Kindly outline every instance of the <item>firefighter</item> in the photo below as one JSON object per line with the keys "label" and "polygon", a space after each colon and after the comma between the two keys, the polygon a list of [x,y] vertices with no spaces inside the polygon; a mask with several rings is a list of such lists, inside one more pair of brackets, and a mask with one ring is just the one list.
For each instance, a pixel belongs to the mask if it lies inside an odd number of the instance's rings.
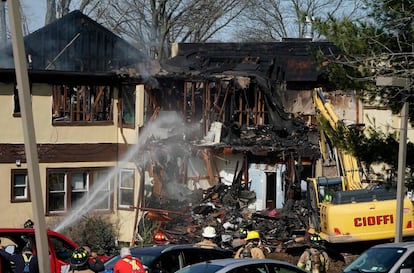
{"label": "firefighter", "polygon": [[234,257],[235,258],[253,258],[264,259],[265,255],[261,247],[261,244],[260,235],[258,231],[252,230],[254,231],[248,231],[247,236],[245,239],[246,243],[245,245],[238,249]]}
{"label": "firefighter", "polygon": [[[21,254],[11,254],[4,250],[4,246],[0,246],[0,257],[3,258],[12,263],[15,268],[12,272],[10,269],[10,272],[21,273],[39,273],[39,268],[37,256],[34,255],[32,251],[30,245],[23,247]],[[4,268],[2,272],[6,272],[6,269],[9,269],[10,264],[6,264],[8,265],[4,265],[3,264]]]}
{"label": "firefighter", "polygon": [[145,273],[146,271],[140,259],[137,258],[132,256],[131,253],[130,248],[126,247],[122,247],[124,248],[121,248],[120,253],[121,259],[116,262],[114,266],[113,272],[116,273]]}
{"label": "firefighter", "polygon": [[88,261],[89,259],[89,256],[87,252],[83,247],[79,247],[73,251],[72,255],[70,259],[70,272],[75,273],[73,272],[93,273],[95,272],[90,268]]}
{"label": "firefighter", "polygon": [[202,237],[203,235],[203,240],[195,244],[195,245],[204,247],[208,247],[212,248],[217,247],[219,246],[214,241],[217,235],[216,232],[215,228],[211,226],[208,226],[203,229]]}
{"label": "firefighter", "polygon": [[330,189],[326,189],[325,192],[323,199],[323,202],[328,202],[328,203],[332,202],[333,195],[333,191]]}
{"label": "firefighter", "polygon": [[244,228],[240,228],[239,231],[238,238],[233,238],[232,243],[231,241],[231,246],[235,252],[236,251],[238,250],[238,249],[246,244],[246,242],[245,238],[246,238],[248,233],[248,229]]}
{"label": "firefighter", "polygon": [[105,270],[105,267],[103,261],[98,257],[98,253],[94,250],[90,250],[92,249],[88,246],[82,246],[82,247],[87,253],[88,254],[88,258],[89,268],[95,272],[100,272]]}
{"label": "firefighter", "polygon": [[325,273],[329,270],[330,260],[329,256],[325,250],[323,245],[323,241],[319,235],[315,234],[311,234],[310,237],[311,247],[305,250],[300,257],[298,261],[297,266],[309,272],[316,273]]}

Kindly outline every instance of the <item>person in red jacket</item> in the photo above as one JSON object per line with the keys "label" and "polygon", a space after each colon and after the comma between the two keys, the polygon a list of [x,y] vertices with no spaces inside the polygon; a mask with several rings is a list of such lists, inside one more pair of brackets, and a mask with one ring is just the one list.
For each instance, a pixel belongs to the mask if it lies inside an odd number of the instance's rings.
{"label": "person in red jacket", "polygon": [[141,262],[138,258],[132,256],[129,248],[125,247],[121,248],[120,252],[121,260],[117,261],[114,267],[114,273],[145,273],[145,270]]}

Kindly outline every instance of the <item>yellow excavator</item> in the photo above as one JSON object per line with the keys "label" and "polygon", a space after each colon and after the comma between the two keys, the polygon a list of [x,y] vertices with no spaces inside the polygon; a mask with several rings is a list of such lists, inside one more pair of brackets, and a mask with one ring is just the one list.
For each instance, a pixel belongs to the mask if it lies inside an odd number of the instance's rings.
{"label": "yellow excavator", "polygon": [[[345,243],[391,239],[395,237],[396,212],[397,202],[395,189],[390,189],[380,185],[364,188],[358,160],[351,154],[338,148],[332,147],[337,165],[337,176],[328,177],[320,176],[307,179],[307,201],[309,209],[309,233],[319,234],[321,238],[330,243]],[[330,102],[325,99],[321,88],[315,88],[313,92],[313,100],[319,124],[329,124],[329,130],[320,127],[320,145],[322,155],[326,153],[325,149],[328,143],[330,130],[338,130],[340,125],[342,130],[349,130],[343,122],[339,119]],[[413,202],[405,197],[403,213],[403,237],[414,237],[414,217]]]}

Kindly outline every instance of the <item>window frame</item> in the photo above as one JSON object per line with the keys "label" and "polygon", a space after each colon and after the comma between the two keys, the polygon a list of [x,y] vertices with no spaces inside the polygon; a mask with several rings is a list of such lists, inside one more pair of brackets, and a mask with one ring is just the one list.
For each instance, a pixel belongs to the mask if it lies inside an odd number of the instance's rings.
{"label": "window frame", "polygon": [[[109,169],[99,168],[100,169],[93,170],[91,171],[92,177],[92,181],[100,181],[102,177],[108,177],[111,179],[105,179],[102,181],[107,182],[108,187],[99,190],[99,193],[96,193],[98,200],[100,196],[105,196],[106,192],[108,197],[107,200],[107,208],[99,208],[95,207],[93,211],[108,211],[112,210],[112,203],[113,197],[112,190],[114,178],[109,176],[111,174]],[[90,185],[92,191],[96,190],[94,188],[94,184]],[[102,202],[106,200],[104,199],[103,198]],[[92,196],[92,198],[96,198],[94,197]]]}
{"label": "window frame", "polygon": [[[69,181],[67,189],[70,189],[69,196],[70,194],[69,203],[67,203],[71,205],[71,210],[78,210],[80,209],[76,206],[77,202],[85,198],[89,199],[88,198],[90,193],[90,175],[89,171],[85,171],[84,169],[80,169],[79,171],[75,171],[67,173],[67,180]],[[74,180],[75,178],[81,176],[81,180]],[[73,198],[76,196],[80,196],[75,199]],[[81,184],[78,183],[80,182]]]}
{"label": "window frame", "polygon": [[[13,92],[13,117],[21,117],[21,112],[19,96],[17,87],[17,83],[14,83]],[[30,89],[30,96],[32,96],[32,85],[31,82],[29,87]]]}
{"label": "window frame", "polygon": [[[47,214],[56,214],[63,213],[67,212],[68,208],[68,190],[67,192],[68,185],[67,181],[68,181],[66,173],[64,169],[63,170],[57,169],[47,169],[46,172],[46,182],[47,180],[46,187],[46,210]],[[50,208],[50,201],[51,197],[50,196],[51,192],[54,194],[57,193],[63,193],[63,210],[55,210],[51,211]],[[61,174],[63,173],[64,174],[63,179],[63,186],[61,190],[53,190],[53,191],[50,190],[51,182],[51,175],[54,174]]]}
{"label": "window frame", "polygon": [[[134,85],[125,85],[127,86],[123,86],[119,89],[121,90],[120,94],[119,103],[119,114],[118,121],[119,127],[125,128],[129,128],[133,129],[135,128],[136,120],[136,86]],[[132,121],[130,122],[126,122],[126,117],[129,113],[132,117]]]}
{"label": "window frame", "polygon": [[[134,209],[130,206],[134,206],[135,196],[135,169],[129,168],[122,168],[124,169],[120,169],[118,177],[118,209],[132,210]],[[127,190],[132,192],[132,203],[127,205],[122,205],[123,200],[122,195]],[[123,180],[124,182],[123,175],[124,173],[128,173],[130,178],[131,176],[132,178],[132,188],[130,187],[123,186]]]}
{"label": "window frame", "polygon": [[[73,198],[74,193],[84,193],[82,197],[78,198],[77,200],[81,200],[85,195],[89,198],[90,195],[94,196],[93,187],[95,182],[100,181],[100,176],[96,177],[95,173],[109,173],[109,167],[92,167],[88,168],[46,168],[46,215],[54,215],[65,214],[77,208],[73,205],[77,202]],[[63,187],[61,191],[64,193],[62,198],[63,208],[62,210],[50,210],[51,198],[51,193],[55,192],[57,193],[60,191],[51,191],[51,174],[63,174]],[[103,201],[107,200],[107,208],[93,208],[92,211],[109,212],[113,211],[113,196],[112,192],[113,178],[100,182],[102,183],[106,182],[107,186],[104,191],[108,192],[108,196]],[[75,175],[81,173],[83,177],[81,188],[73,189],[73,178]]]}
{"label": "window frame", "polygon": [[52,117],[52,124],[56,126],[65,125],[92,125],[113,124],[114,120],[113,116],[114,112],[113,106],[114,104],[114,86],[110,85],[89,85],[73,84],[69,85],[63,84],[52,85],[52,103],[51,107]]}
{"label": "window frame", "polygon": [[[11,172],[11,203],[30,202],[31,202],[30,190],[28,174],[28,170],[26,169],[12,169]],[[24,175],[25,177],[25,185],[18,188],[23,188],[24,186],[24,191],[25,193],[23,197],[16,197],[16,183],[15,185],[16,180],[15,179],[19,174],[19,176]]]}

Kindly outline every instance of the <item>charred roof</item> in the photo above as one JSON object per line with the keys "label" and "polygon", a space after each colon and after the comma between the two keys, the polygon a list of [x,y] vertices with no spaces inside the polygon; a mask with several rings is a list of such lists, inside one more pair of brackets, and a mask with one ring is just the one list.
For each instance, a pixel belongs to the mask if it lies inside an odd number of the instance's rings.
{"label": "charred roof", "polygon": [[[199,145],[219,149],[231,146],[232,151],[249,151],[253,154],[261,154],[265,151],[267,155],[296,152],[306,157],[319,157],[318,136],[317,131],[292,113],[285,112],[287,107],[282,103],[295,103],[291,101],[283,100],[290,91],[308,91],[318,86],[327,85],[325,70],[318,68],[318,61],[316,56],[321,53],[327,55],[335,54],[339,50],[332,44],[325,41],[315,42],[309,39],[288,39],[280,42],[264,43],[180,43],[173,46],[173,57],[161,64],[164,71],[163,77],[180,81],[207,80],[214,83],[215,88],[210,88],[208,92],[215,98],[214,103],[218,103],[218,107],[199,107],[210,110],[203,116],[210,115],[208,120],[223,122],[221,141],[213,144],[204,138]],[[257,109],[264,107],[262,120],[257,118],[260,114]],[[244,81],[245,85],[240,85],[238,80],[230,80],[235,79],[251,79]],[[226,88],[219,88],[221,80]],[[228,88],[230,98],[226,99],[226,94]],[[170,94],[167,101],[171,101]],[[194,101],[188,104],[193,105]]]}
{"label": "charred roof", "polygon": [[320,82],[323,71],[319,70],[316,58],[316,53],[330,54],[333,52],[337,52],[337,48],[331,43],[324,41],[314,42],[308,39],[289,39],[279,42],[257,43],[184,43],[176,44],[174,49],[176,53],[174,57],[164,62],[162,65],[165,70],[174,74],[190,76],[212,76],[220,74],[243,76],[250,76],[258,78],[265,78],[273,81],[286,83],[288,89],[292,89],[303,88],[303,84]]}
{"label": "charred roof", "polygon": [[[76,10],[36,31],[28,35],[24,38],[26,52],[29,68],[35,70],[45,70],[68,71],[95,73],[112,71],[133,64],[143,61],[146,57],[139,50],[92,19],[80,12]],[[14,68],[12,47],[10,45],[0,50],[0,68]]]}

